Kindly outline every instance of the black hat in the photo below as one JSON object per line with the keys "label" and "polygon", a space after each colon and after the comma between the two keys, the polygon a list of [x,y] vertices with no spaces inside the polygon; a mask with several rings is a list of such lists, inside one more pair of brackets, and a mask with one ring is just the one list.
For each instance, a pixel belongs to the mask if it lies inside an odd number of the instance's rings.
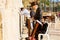
{"label": "black hat", "polygon": [[37,4],[39,3],[33,2],[31,3],[31,7],[35,5],[39,5]]}

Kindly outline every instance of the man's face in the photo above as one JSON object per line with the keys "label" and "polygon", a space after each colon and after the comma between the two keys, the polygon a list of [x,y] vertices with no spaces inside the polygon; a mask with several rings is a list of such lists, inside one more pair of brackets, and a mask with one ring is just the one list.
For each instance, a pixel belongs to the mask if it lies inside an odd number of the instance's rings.
{"label": "man's face", "polygon": [[35,10],[37,10],[38,6],[39,5],[35,5],[31,7]]}

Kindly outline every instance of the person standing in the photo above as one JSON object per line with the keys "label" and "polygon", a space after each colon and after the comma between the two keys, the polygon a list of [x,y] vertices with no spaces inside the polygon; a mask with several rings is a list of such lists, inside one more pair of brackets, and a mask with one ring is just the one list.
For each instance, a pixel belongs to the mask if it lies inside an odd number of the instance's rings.
{"label": "person standing", "polygon": [[[41,21],[42,16],[40,7],[38,5],[36,2],[32,2],[31,5],[31,10],[30,15],[32,20],[33,28],[32,26],[33,30],[31,34],[32,35],[35,28],[35,24],[36,24],[35,20],[37,20]],[[38,30],[39,27],[36,29],[38,29],[35,34],[35,36],[36,40],[38,40],[38,34],[39,28]],[[38,25],[40,26],[42,25]],[[40,28],[40,29],[41,29],[42,28]]]}
{"label": "person standing", "polygon": [[36,2],[32,2],[31,5],[31,9],[30,14],[31,20],[32,18],[31,22],[33,25],[33,27],[31,27],[33,30],[34,24],[34,17],[36,13],[37,7],[38,9],[38,4]]}
{"label": "person standing", "polygon": [[[36,23],[35,20],[37,20],[41,22],[43,24],[41,25],[40,23],[36,31],[35,36],[36,40],[38,40],[38,34],[40,33],[45,34],[48,26],[48,23],[45,23],[45,20],[43,18],[44,22],[42,20],[42,15],[41,10],[37,3],[36,2],[32,2],[31,5],[32,9],[30,13],[30,15],[32,19],[33,27],[33,31],[32,32],[33,34],[33,32],[35,28]],[[43,38],[42,34],[41,36],[41,40]],[[32,34],[31,34],[31,35],[32,35]]]}

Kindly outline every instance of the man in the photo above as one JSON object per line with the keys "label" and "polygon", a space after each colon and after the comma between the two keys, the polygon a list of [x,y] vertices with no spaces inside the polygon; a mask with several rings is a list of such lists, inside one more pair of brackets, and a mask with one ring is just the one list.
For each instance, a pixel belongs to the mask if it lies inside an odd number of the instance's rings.
{"label": "man", "polygon": [[[42,15],[41,10],[37,3],[36,2],[32,2],[31,5],[32,9],[30,13],[30,15],[33,21],[33,31],[34,31],[36,23],[34,23],[34,20],[37,20],[41,22],[43,24],[41,25],[40,23],[36,31],[35,36],[36,40],[38,40],[38,34],[40,33],[45,34],[45,33],[47,29],[48,24],[44,22],[42,22]],[[41,34],[41,40],[43,36]],[[44,19],[44,21],[45,21],[45,20]],[[32,33],[33,33],[33,32],[32,31]]]}
{"label": "man", "polygon": [[37,7],[38,9],[38,4],[36,2],[32,2],[31,5],[31,10],[30,14],[32,21],[31,22],[33,25],[32,30],[34,26],[34,17],[36,13]]}
{"label": "man", "polygon": [[[37,23],[34,23],[34,20],[38,20],[41,21],[42,15],[41,16],[41,11],[37,3],[36,2],[32,2],[31,5],[31,10],[30,15],[32,19],[32,21],[33,27],[30,28],[33,28],[32,34],[34,30],[35,28],[35,24]],[[35,36],[36,40],[38,40],[38,33],[35,33]],[[35,31],[38,32],[40,30]],[[39,28],[38,26],[37,30]],[[40,24],[40,26],[41,26],[41,25]],[[40,29],[41,29],[41,28],[40,27]]]}

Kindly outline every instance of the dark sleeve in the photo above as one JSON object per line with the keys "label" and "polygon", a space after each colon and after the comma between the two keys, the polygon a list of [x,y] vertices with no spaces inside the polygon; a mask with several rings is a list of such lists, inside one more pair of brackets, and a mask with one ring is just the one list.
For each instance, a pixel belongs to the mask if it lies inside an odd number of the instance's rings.
{"label": "dark sleeve", "polygon": [[42,14],[40,9],[39,7],[36,11],[36,13],[34,17],[35,20],[41,20],[42,16]]}
{"label": "dark sleeve", "polygon": [[42,12],[40,8],[40,19],[42,19]]}

